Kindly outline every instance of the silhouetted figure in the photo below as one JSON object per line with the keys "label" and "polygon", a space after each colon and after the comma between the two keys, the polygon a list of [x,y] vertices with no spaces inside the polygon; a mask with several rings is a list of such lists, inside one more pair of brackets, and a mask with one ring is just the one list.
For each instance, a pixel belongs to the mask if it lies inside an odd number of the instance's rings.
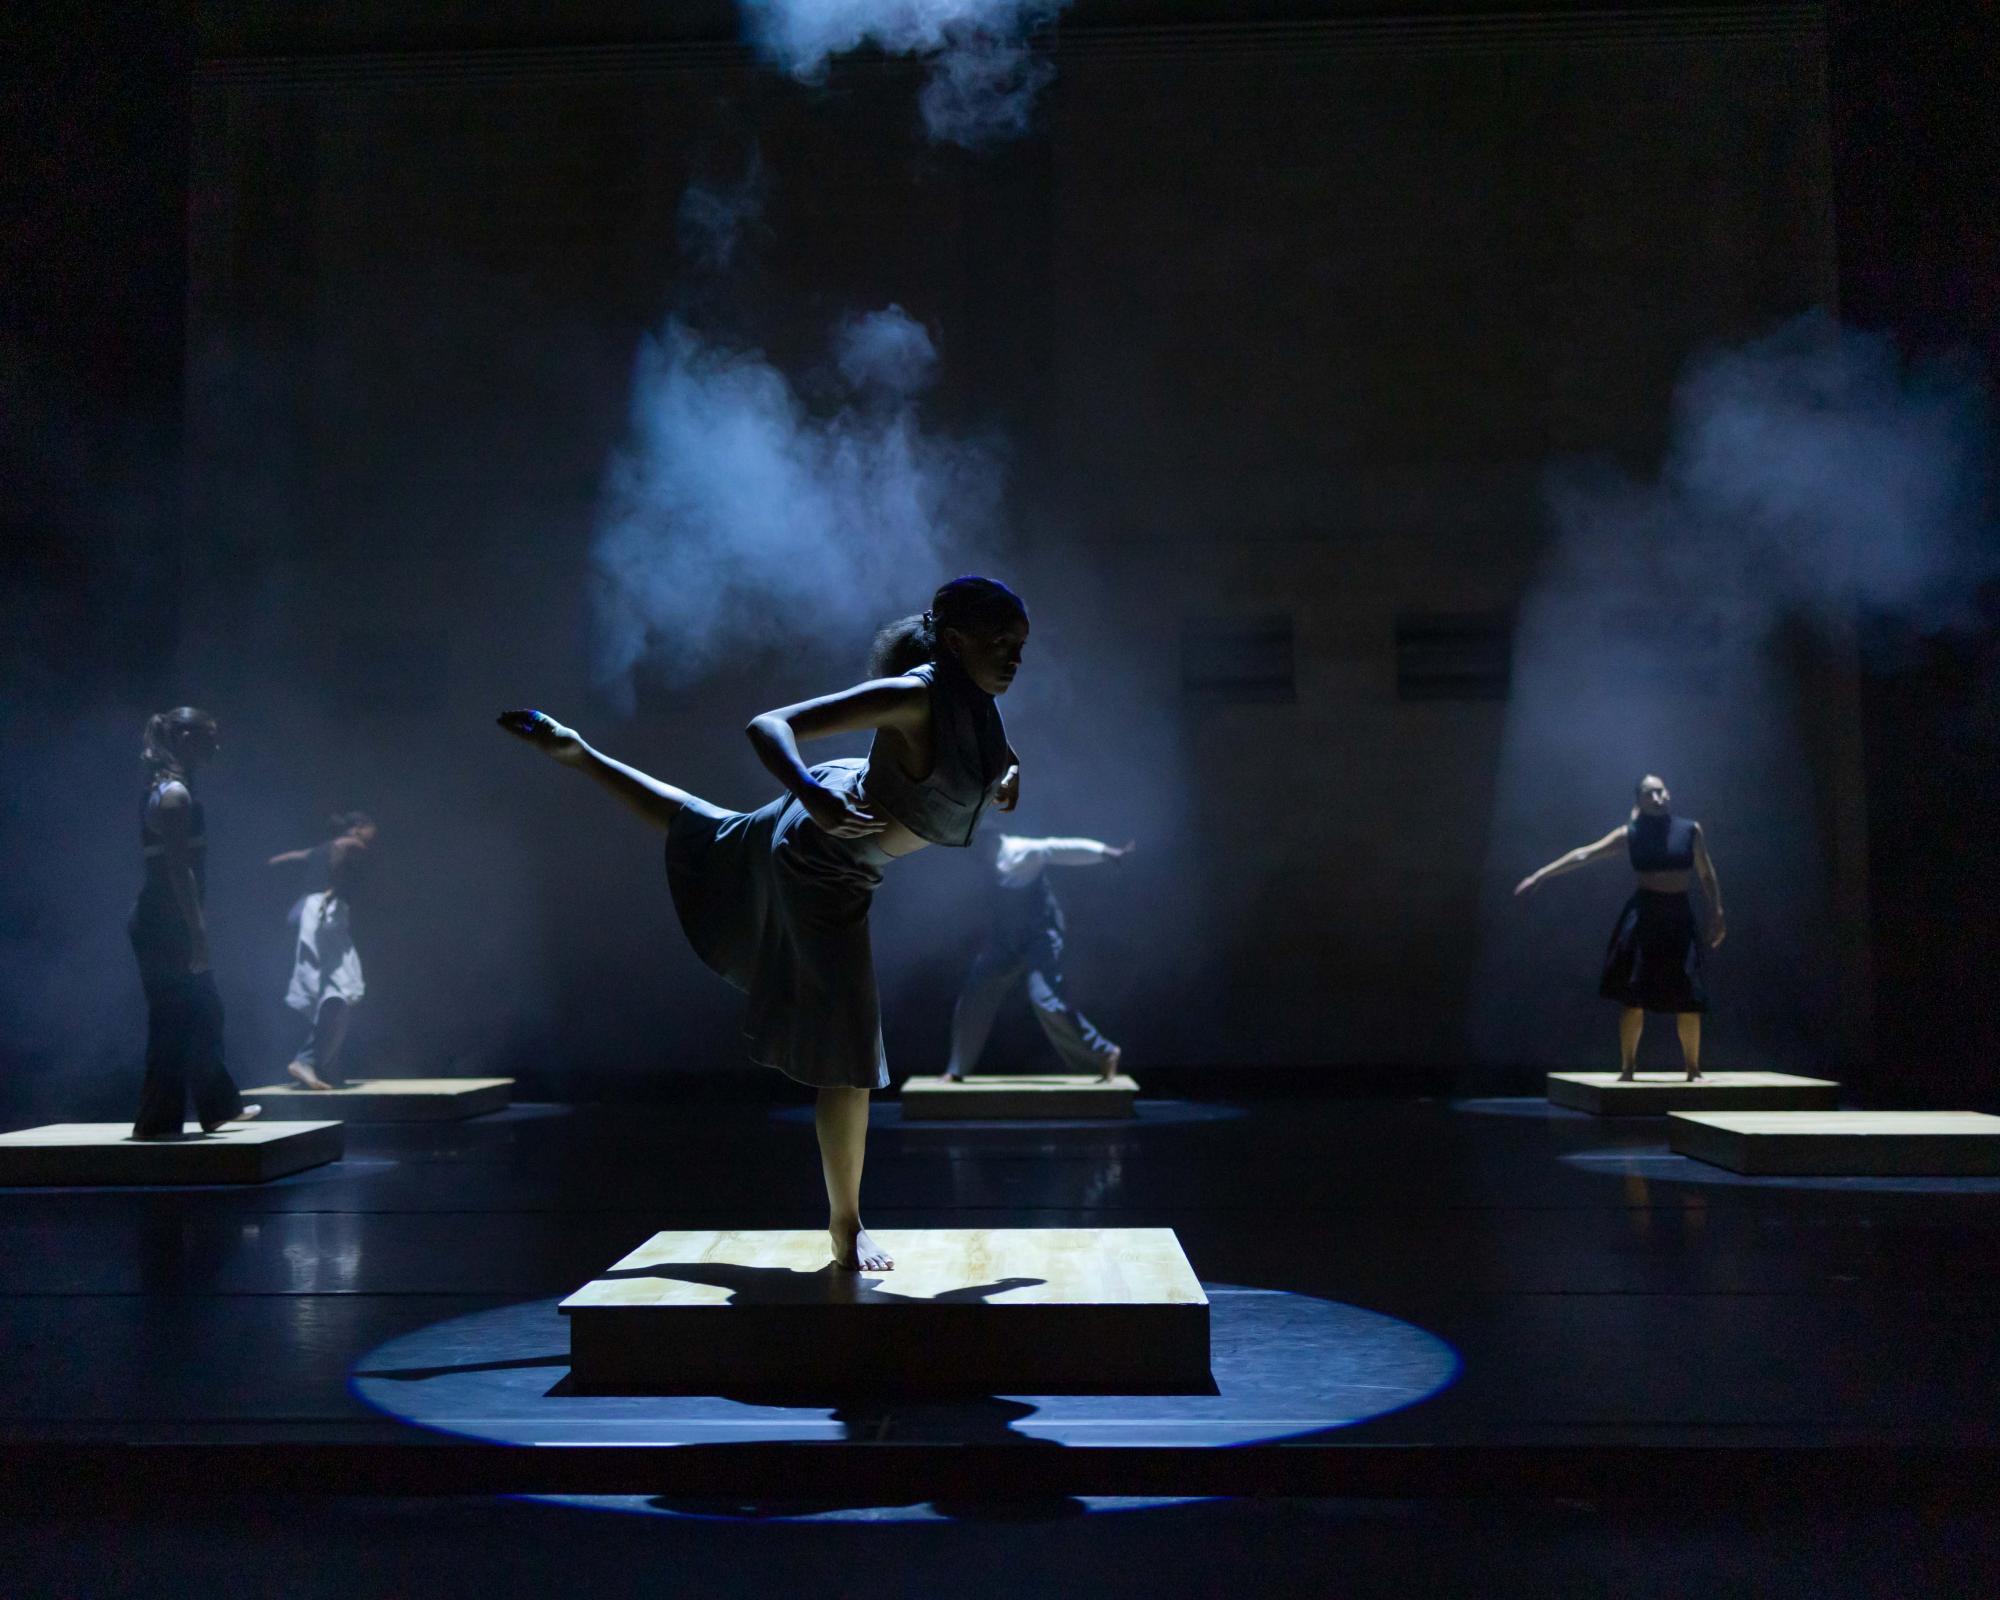
{"label": "silhouetted figure", "polygon": [[978,1065],[1002,1001],[1024,979],[1037,1021],[1066,1066],[1110,1080],[1119,1070],[1121,1051],[1067,1002],[1061,964],[1067,921],[1049,878],[1050,866],[1086,866],[1118,861],[1135,848],[1132,842],[1118,848],[1089,838],[1033,838],[1003,834],[998,842],[994,916],[954,1010],[951,1049],[944,1077],[961,1080]]}
{"label": "silhouetted figure", "polygon": [[1708,908],[1707,946],[1720,946],[1726,930],[1717,879],[1699,822],[1673,816],[1665,781],[1649,773],[1636,785],[1636,802],[1628,820],[1594,843],[1572,851],[1523,879],[1514,892],[1524,895],[1542,881],[1614,855],[1623,844],[1639,883],[1615,924],[1600,979],[1600,995],[1620,1004],[1621,1081],[1632,1080],[1646,1012],[1675,1013],[1684,1068],[1690,1082],[1700,1077],[1701,1016],[1706,1010],[1703,943],[1688,892],[1691,876],[1698,874]]}
{"label": "silhouetted figure", "polygon": [[378,830],[373,817],[355,810],[331,818],[333,836],[318,846],[269,857],[269,866],[302,865],[304,891],[287,916],[295,930],[293,967],[285,1003],[304,1019],[304,1036],[286,1072],[309,1090],[329,1090],[342,1086],[339,1065],[353,1008],[366,994],[362,966],[353,938],[353,901],[357,885],[366,876]]}
{"label": "silhouetted figure", "polygon": [[179,1138],[190,1092],[201,1129],[210,1133],[227,1121],[252,1118],[261,1108],[244,1105],[223,1061],[223,1007],[210,969],[205,920],[206,824],[204,806],[192,795],[191,775],[220,748],[217,724],[206,712],[185,705],[147,719],[142,756],[148,781],[140,815],[145,878],[130,919],[129,931],[147,1001],[148,1027],[145,1075],[132,1137],[142,1139]]}
{"label": "silhouetted figure", "polygon": [[[1005,584],[964,576],[939,588],[928,611],[892,622],[875,638],[871,679],[842,691],[761,714],[745,730],[763,763],[788,792],[755,812],[733,813],[603,755],[553,718],[528,709],[502,713],[500,725],[592,778],[667,835],[666,869],[678,916],[698,956],[747,996],[745,1027],[751,1058],[817,1088],[816,1127],[829,1202],[833,1260],[842,1267],[879,1271],[893,1266],[861,1224],[859,1198],[871,1090],[888,1086],[867,916],[885,864],[928,845],[967,846],[989,802],[1011,811],[1018,800],[1019,766],[994,701],[1014,680],[1030,628],[1024,604]],[[799,742],[865,730],[876,733],[869,757],[804,765]]]}

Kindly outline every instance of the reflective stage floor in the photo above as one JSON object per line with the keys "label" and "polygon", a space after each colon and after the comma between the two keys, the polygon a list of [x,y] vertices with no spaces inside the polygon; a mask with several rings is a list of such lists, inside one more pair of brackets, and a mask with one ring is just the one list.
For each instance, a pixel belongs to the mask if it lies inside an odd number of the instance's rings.
{"label": "reflective stage floor", "polygon": [[[1216,1395],[1079,1403],[1021,1394],[947,1406],[836,1396],[776,1408],[749,1397],[604,1399],[566,1396],[558,1301],[659,1229],[812,1227],[821,1201],[810,1125],[772,1100],[606,1109],[519,1106],[470,1123],[349,1127],[344,1161],[253,1188],[0,1191],[0,1332],[10,1359],[0,1418],[7,1455],[0,1560],[50,1580],[24,1592],[169,1593],[150,1556],[219,1576],[233,1548],[250,1564],[305,1560],[296,1593],[482,1592],[532,1592],[531,1574],[612,1572],[649,1540],[685,1568],[688,1593],[789,1582],[824,1563],[881,1559],[890,1590],[915,1593],[919,1545],[966,1567],[932,1581],[966,1595],[1088,1584],[1112,1593],[1205,1593],[1267,1558],[1404,1593],[1423,1571],[1502,1594],[1575,1592],[1683,1594],[1702,1574],[1765,1572],[1824,1594],[1948,1592],[1995,1568],[1985,1505],[1957,1495],[2000,1454],[1992,1332],[2000,1305],[2000,1179],[1753,1179],[1672,1155],[1660,1120],[1591,1117],[1534,1101],[1259,1099],[1162,1107],[1117,1124],[923,1125],[880,1107],[866,1174],[870,1224],[885,1228],[1171,1227],[1217,1306]],[[404,1552],[379,1589],[340,1586],[328,1549]],[[1549,1566],[1538,1584],[1485,1570],[1479,1542]],[[490,1501],[492,1492],[569,1498],[568,1504]],[[1181,1559],[1197,1536],[1213,1565]]]}

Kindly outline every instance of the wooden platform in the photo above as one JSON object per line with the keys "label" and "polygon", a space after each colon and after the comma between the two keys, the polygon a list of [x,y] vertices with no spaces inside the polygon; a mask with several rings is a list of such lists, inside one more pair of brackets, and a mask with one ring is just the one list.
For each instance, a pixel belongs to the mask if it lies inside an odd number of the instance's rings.
{"label": "wooden platform", "polygon": [[912,1077],[902,1084],[900,1099],[904,1120],[1013,1120],[1133,1118],[1138,1085],[1129,1075],[1119,1074],[1108,1080],[1086,1075],[970,1075],[961,1082],[939,1077]]}
{"label": "wooden platform", "polygon": [[510,1078],[355,1079],[344,1087],[326,1091],[307,1090],[293,1083],[260,1086],[242,1091],[246,1098],[286,1114],[314,1114],[357,1122],[416,1122],[461,1120],[506,1108],[515,1080]]}
{"label": "wooden platform", "polygon": [[206,1136],[191,1122],[180,1140],[140,1141],[130,1138],[130,1123],[68,1123],[0,1134],[0,1185],[124,1185],[247,1184],[263,1182],[339,1159],[343,1149],[342,1126],[335,1121],[258,1121],[230,1124]]}
{"label": "wooden platform", "polygon": [[1637,1074],[1633,1082],[1621,1082],[1613,1072],[1552,1072],[1547,1075],[1546,1098],[1553,1104],[1599,1115],[1664,1115],[1674,1111],[1834,1110],[1840,1086],[1834,1081],[1770,1072],[1711,1072],[1690,1083],[1682,1072]]}
{"label": "wooden platform", "polygon": [[1799,1176],[2000,1176],[2000,1117],[1974,1112],[1887,1111],[1835,1111],[1831,1112],[1676,1112],[1669,1117],[1673,1151],[1743,1174]]}
{"label": "wooden platform", "polygon": [[939,1229],[878,1231],[875,1236],[897,1263],[889,1273],[859,1274],[832,1268],[824,1231],[661,1232],[560,1304],[571,1329],[572,1384],[584,1392],[905,1396],[935,1393],[1110,1393],[1209,1392],[1209,1304],[1171,1229]]}

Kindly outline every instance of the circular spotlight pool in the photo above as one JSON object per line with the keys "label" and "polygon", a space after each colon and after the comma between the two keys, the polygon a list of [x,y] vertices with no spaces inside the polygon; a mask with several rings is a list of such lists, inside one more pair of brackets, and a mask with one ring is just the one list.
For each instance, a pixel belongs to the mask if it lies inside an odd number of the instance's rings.
{"label": "circular spotlight pool", "polygon": [[[1326,1432],[1413,1405],[1451,1384],[1460,1364],[1450,1345],[1410,1323],[1342,1303],[1280,1291],[1210,1283],[1212,1393],[1181,1395],[1009,1395],[935,1401],[852,1400],[776,1405],[718,1396],[606,1396],[568,1394],[568,1333],[554,1299],[514,1304],[432,1325],[379,1346],[356,1365],[349,1380],[357,1397],[381,1412],[423,1428],[506,1444],[539,1446],[861,1440],[891,1436],[905,1442],[1218,1448]],[[688,1515],[869,1520],[952,1517],[950,1506],[736,1505],[618,1496],[564,1500],[609,1509]],[[1049,1514],[1139,1508],[1166,1500],[1061,1500]]]}

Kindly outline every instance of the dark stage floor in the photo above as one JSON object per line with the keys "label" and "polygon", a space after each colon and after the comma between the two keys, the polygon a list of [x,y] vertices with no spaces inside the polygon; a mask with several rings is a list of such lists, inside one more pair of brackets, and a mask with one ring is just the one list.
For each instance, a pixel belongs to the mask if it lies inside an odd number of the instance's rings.
{"label": "dark stage floor", "polygon": [[[2000,1445],[1993,1330],[2000,1303],[2000,1181],[1744,1180],[1668,1154],[1659,1121],[1594,1119],[1531,1101],[1255,1100],[1151,1106],[1131,1124],[909,1128],[879,1107],[866,1187],[874,1226],[1172,1226],[1214,1301],[1217,1397],[1054,1402],[1029,1396],[918,1405],[568,1399],[552,1303],[659,1228],[810,1226],[819,1200],[810,1125],[781,1103],[515,1110],[465,1124],[350,1128],[346,1161],[255,1189],[0,1191],[0,1309],[11,1376],[0,1402],[10,1465],[0,1545],[10,1571],[47,1575],[20,1592],[165,1593],[152,1561],[276,1571],[305,1529],[356,1576],[405,1562],[401,1580],[293,1592],[487,1591],[656,1553],[686,1564],[690,1589],[770,1581],[824,1560],[878,1561],[897,1592],[926,1592],[917,1569],[965,1594],[1013,1592],[1026,1580],[1199,1593],[1260,1560],[1296,1561],[1356,1584],[1487,1579],[1474,1593],[1673,1593],[1725,1570],[1761,1592],[1964,1593],[1995,1572],[1995,1536],[1971,1483]],[[172,1497],[131,1518],[139,1484],[235,1495],[199,1509]],[[500,1491],[596,1494],[608,1510],[476,1498]],[[1484,1571],[1485,1545],[1526,1566],[1518,1580]],[[1161,1569],[1197,1535],[1211,1565]],[[1193,1495],[1260,1496],[1256,1503],[1163,1504]],[[568,1450],[494,1450],[491,1439],[574,1445]]]}

